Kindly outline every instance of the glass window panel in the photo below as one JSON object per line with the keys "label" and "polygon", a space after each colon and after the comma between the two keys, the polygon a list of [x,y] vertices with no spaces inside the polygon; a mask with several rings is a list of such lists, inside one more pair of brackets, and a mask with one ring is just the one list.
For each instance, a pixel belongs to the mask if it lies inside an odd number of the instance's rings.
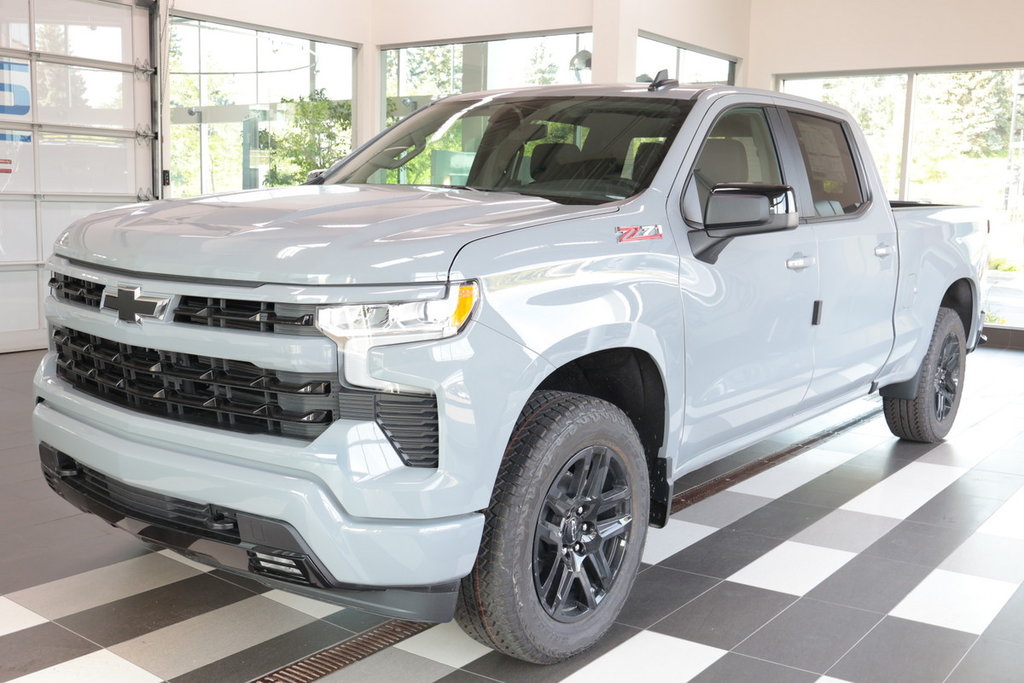
{"label": "glass window panel", "polygon": [[0,0],[0,47],[14,48],[26,50],[30,49],[28,21],[29,15],[28,0]]}
{"label": "glass window panel", "polygon": [[35,191],[33,150],[32,152],[32,133],[27,131],[6,129],[0,128],[0,192],[17,193],[31,193]]}
{"label": "glass window panel", "polygon": [[283,98],[294,99],[309,94],[315,86],[312,67],[313,61],[309,40],[265,32],[259,32],[257,38],[259,71],[258,80],[258,98],[252,101],[265,103],[280,102]]}
{"label": "glass window panel", "polygon": [[0,120],[8,120],[30,122],[32,115],[31,109],[32,99],[31,94],[32,82],[29,61],[0,56]]}
{"label": "glass window panel", "polygon": [[864,197],[850,147],[843,128],[839,122],[813,116],[791,112],[790,117],[793,123],[807,174],[816,212],[819,217],[855,213],[863,203]]}
{"label": "glass window panel", "polygon": [[679,49],[673,45],[643,37],[639,37],[637,43],[637,64],[636,69],[638,80],[645,82],[653,81],[653,79],[661,69],[667,69],[671,78],[678,78],[678,55]]}
{"label": "glass window panel", "polygon": [[39,62],[37,66],[36,80],[37,104],[37,121],[49,123],[70,123],[77,125],[128,128],[134,128],[133,94],[134,76],[126,73],[53,64]]}
{"label": "glass window panel", "polygon": [[120,204],[91,202],[44,202],[40,204],[41,218],[42,246],[43,253],[41,259],[46,260],[53,253],[53,245],[57,237],[75,221],[90,214],[106,209],[113,208]]}
{"label": "glass window panel", "polygon": [[89,135],[50,133],[39,133],[40,186],[42,192],[81,194],[85,193],[108,194],[136,194],[137,190],[134,177],[136,146],[134,138],[115,138]]}
{"label": "glass window panel", "polygon": [[128,63],[132,62],[131,24],[132,14],[130,7],[84,0],[35,0],[35,50],[78,57]]}
{"label": "glass window panel", "polygon": [[200,103],[204,106],[213,105],[246,104],[257,102],[256,91],[256,73],[230,75],[226,74],[200,75],[201,91]]}
{"label": "glass window panel", "polygon": [[36,239],[35,206],[34,201],[0,201],[0,262],[15,262],[34,261],[38,260]]}
{"label": "glass window panel", "polygon": [[315,81],[317,89],[323,89],[327,97],[333,100],[348,100],[352,99],[353,79],[353,49],[346,46],[337,45],[319,42],[314,42],[315,58]]}
{"label": "glass window panel", "polygon": [[731,83],[731,61],[694,51],[680,49],[680,63],[678,80],[683,83],[706,83],[727,84]]}
{"label": "glass window panel", "polygon": [[8,271],[0,272],[0,289],[4,294],[0,299],[0,333],[37,329],[40,325],[39,312],[39,288],[37,268],[23,271]]}
{"label": "glass window panel", "polygon": [[200,26],[199,46],[200,50],[200,70],[205,73],[242,74],[254,74],[257,70],[257,31],[221,24],[202,22]]}
{"label": "glass window panel", "polygon": [[817,100],[841,107],[849,111],[858,122],[866,138],[870,152],[879,170],[887,194],[891,199],[899,196],[907,80],[906,74],[888,74],[884,75],[798,79],[787,79],[783,85],[784,92]]}
{"label": "glass window panel", "polygon": [[169,72],[174,73],[196,73],[200,72],[199,28],[200,22],[179,17],[171,17],[171,25],[169,45]]}
{"label": "glass window panel", "polygon": [[187,74],[171,74],[169,80],[168,98],[171,108],[188,107],[196,107],[200,105],[200,99],[199,76]]}
{"label": "glass window panel", "polygon": [[171,133],[171,174],[170,197],[186,197],[202,194],[201,177],[202,154],[201,149],[200,124],[187,124],[181,125],[172,120]]}
{"label": "glass window panel", "polygon": [[[564,83],[585,82],[584,77],[588,72],[571,70],[570,63],[573,57],[578,51],[576,33],[560,35],[492,41],[487,43],[487,79],[484,87],[488,89]],[[581,76],[578,82],[577,73]]]}

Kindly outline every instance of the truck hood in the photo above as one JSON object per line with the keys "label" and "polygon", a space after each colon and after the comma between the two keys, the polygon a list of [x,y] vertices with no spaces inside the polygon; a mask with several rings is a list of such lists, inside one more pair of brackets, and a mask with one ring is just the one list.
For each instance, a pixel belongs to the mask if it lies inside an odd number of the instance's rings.
{"label": "truck hood", "polygon": [[257,282],[311,285],[378,284],[445,281],[456,252],[466,243],[483,237],[564,218],[614,211],[616,207],[562,205],[542,198],[503,193],[421,187],[333,185],[278,188],[131,205],[97,213],[76,222],[56,240],[55,254],[104,267],[150,274]]}

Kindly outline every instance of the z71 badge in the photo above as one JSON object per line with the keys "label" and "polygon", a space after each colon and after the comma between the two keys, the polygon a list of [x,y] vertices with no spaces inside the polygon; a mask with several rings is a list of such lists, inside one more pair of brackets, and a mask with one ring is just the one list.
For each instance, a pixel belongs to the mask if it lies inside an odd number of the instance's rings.
{"label": "z71 badge", "polygon": [[662,239],[663,235],[663,230],[661,225],[646,225],[644,226],[621,226],[617,228],[618,238],[618,242],[627,242],[656,239]]}

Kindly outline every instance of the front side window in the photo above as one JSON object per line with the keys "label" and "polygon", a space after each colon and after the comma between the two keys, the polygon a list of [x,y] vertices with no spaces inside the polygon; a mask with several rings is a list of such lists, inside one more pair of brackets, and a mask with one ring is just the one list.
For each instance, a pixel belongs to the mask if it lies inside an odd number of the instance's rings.
{"label": "front side window", "polygon": [[806,114],[791,112],[790,113],[809,180],[816,216],[844,215],[856,212],[865,202],[848,139],[842,126],[839,122]]}
{"label": "front side window", "polygon": [[781,184],[782,180],[775,144],[763,109],[754,107],[743,107],[729,111],[716,122],[703,146],[695,165],[689,193],[696,192],[701,210],[705,207],[710,192],[716,185],[738,183]]}
{"label": "front side window", "polygon": [[601,203],[633,196],[647,187],[692,105],[686,101],[673,99],[602,97],[534,97],[441,101],[395,126],[366,150],[351,157],[324,180],[325,184],[380,184],[455,187],[536,195],[562,203]]}

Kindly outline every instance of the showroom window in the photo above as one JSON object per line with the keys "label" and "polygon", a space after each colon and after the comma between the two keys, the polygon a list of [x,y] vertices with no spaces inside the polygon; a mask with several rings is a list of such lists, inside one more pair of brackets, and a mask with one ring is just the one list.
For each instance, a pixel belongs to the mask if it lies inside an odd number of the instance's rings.
{"label": "showroom window", "polygon": [[492,89],[554,84],[589,83],[592,34],[587,32],[438,45],[399,48],[383,50],[385,75],[386,121],[389,125],[428,103],[446,95]]}
{"label": "showroom window", "polygon": [[42,265],[51,254],[54,239],[73,221],[95,211],[154,197],[153,132],[149,54],[149,10],[132,2],[85,0],[0,0],[0,261],[0,352],[42,347],[47,340],[42,309],[48,280]]}
{"label": "showroom window", "polygon": [[695,48],[679,46],[665,39],[641,35],[637,42],[636,70],[638,82],[650,82],[661,69],[667,69],[670,78],[674,78],[681,83],[734,85],[736,61],[703,52]]}
{"label": "showroom window", "polygon": [[984,207],[991,220],[986,323],[1024,328],[1024,68],[963,71],[912,72],[847,76],[791,77],[783,78],[781,90],[838,105],[852,112],[864,130],[872,154],[880,168],[887,193],[891,199],[977,205]]}
{"label": "showroom window", "polygon": [[309,171],[329,166],[351,150],[351,114],[353,51],[352,47],[300,37],[181,17],[171,17],[169,98],[171,117],[171,196],[178,197],[272,186],[293,185],[304,182]]}

